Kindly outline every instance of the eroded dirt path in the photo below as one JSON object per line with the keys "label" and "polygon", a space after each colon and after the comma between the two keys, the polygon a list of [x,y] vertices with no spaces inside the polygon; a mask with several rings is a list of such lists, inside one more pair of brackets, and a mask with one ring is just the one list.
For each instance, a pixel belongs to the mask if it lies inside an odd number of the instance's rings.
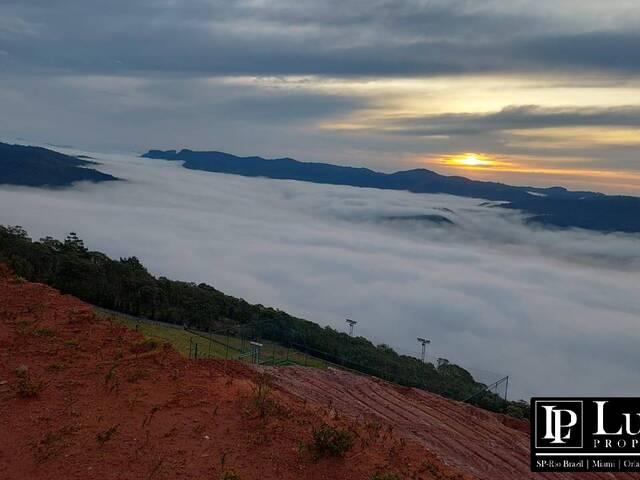
{"label": "eroded dirt path", "polygon": [[483,479],[491,480],[544,479],[638,479],[640,475],[613,474],[534,474],[530,472],[529,427],[528,423],[480,409],[460,402],[456,402],[418,389],[400,387],[378,379],[335,369],[326,371],[301,367],[268,368],[280,387],[301,397],[361,421],[380,421],[385,425],[393,427],[395,433],[419,442],[449,465]]}

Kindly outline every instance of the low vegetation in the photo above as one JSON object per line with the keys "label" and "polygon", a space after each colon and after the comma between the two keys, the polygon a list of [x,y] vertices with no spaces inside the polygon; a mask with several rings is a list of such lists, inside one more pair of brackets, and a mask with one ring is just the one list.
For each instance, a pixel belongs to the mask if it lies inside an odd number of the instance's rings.
{"label": "low vegetation", "polygon": [[[21,227],[0,227],[0,263],[6,263],[19,275],[31,281],[45,283],[95,305],[127,314],[186,326],[203,331],[237,325],[250,326],[251,335],[307,352],[315,357],[407,386],[417,387],[455,399],[464,399],[481,390],[483,386],[475,381],[469,372],[456,365],[443,361],[436,365],[425,363],[414,357],[401,355],[385,345],[376,345],[362,337],[351,337],[345,333],[293,316],[273,308],[250,304],[244,300],[229,296],[208,285],[176,281],[152,276],[136,257],[112,259],[102,253],[88,250],[81,239],[72,233],[63,242],[49,237],[34,242]],[[477,404],[491,410],[501,412],[522,412],[518,404],[514,405],[489,392],[476,399]]]}
{"label": "low vegetation", "polygon": [[264,419],[276,409],[276,403],[273,397],[272,390],[272,382],[270,376],[265,373],[261,373],[258,377],[252,392],[252,404],[257,413],[260,418]]}
{"label": "low vegetation", "polygon": [[344,456],[346,452],[352,448],[356,437],[355,433],[345,428],[338,428],[327,424],[323,424],[312,431],[312,441],[308,449],[316,460],[325,457],[339,457]]}
{"label": "low vegetation", "polygon": [[160,346],[160,342],[156,340],[151,338],[146,339],[141,341],[132,346],[130,350],[131,353],[138,354],[147,353],[156,349]]}
{"label": "low vegetation", "polygon": [[34,398],[39,396],[43,388],[43,383],[39,380],[34,379],[27,368],[23,366],[16,369],[15,373],[18,378],[17,381],[16,392],[18,397],[28,399]]}
{"label": "low vegetation", "polygon": [[98,433],[96,436],[96,439],[99,444],[102,445],[112,439],[113,437],[116,433],[118,429],[118,425],[114,425],[114,426],[108,429]]}
{"label": "low vegetation", "polygon": [[218,480],[242,480],[240,476],[234,472],[233,471],[225,470],[218,476]]}
{"label": "low vegetation", "polygon": [[401,480],[401,477],[395,474],[389,473],[375,473],[371,478],[371,480]]}

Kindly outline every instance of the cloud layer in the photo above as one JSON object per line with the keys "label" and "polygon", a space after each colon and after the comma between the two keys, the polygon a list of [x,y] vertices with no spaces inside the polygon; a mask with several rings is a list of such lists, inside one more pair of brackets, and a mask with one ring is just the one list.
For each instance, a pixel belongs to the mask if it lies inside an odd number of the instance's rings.
{"label": "cloud layer", "polygon": [[[154,274],[211,284],[225,292],[279,308],[323,324],[342,328],[345,317],[359,319],[358,333],[406,352],[420,353],[414,337],[426,335],[433,339],[431,354],[478,368],[511,375],[514,396],[565,394],[640,394],[637,361],[640,263],[640,238],[573,231],[560,232],[526,227],[519,213],[480,205],[472,199],[238,177],[183,169],[177,163],[133,158],[126,155],[94,155],[103,161],[102,171],[130,180],[111,185],[81,185],[69,190],[52,191],[24,188],[0,187],[0,224],[23,224],[36,237],[77,231],[92,247],[114,256],[138,255]],[[388,219],[429,214],[445,215],[458,226],[445,228],[405,219]]]}

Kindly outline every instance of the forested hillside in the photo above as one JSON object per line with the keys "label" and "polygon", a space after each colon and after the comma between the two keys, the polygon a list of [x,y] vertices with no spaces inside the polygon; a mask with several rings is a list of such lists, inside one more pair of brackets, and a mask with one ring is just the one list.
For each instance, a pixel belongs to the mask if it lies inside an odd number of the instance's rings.
{"label": "forested hillside", "polygon": [[[151,275],[136,257],[114,260],[102,253],[88,250],[82,240],[72,233],[63,241],[48,237],[34,242],[21,227],[0,227],[0,263],[6,263],[19,275],[31,281],[45,283],[90,303],[129,314],[206,330],[232,325],[252,323],[263,338],[286,344],[300,345],[313,351],[315,355],[352,368],[383,377],[400,384],[422,388],[455,399],[464,399],[482,388],[466,370],[445,361],[436,366],[421,361],[413,357],[400,355],[386,345],[375,345],[363,337],[352,338],[346,334],[288,314],[276,309],[253,304],[225,294],[208,285],[175,281]],[[520,402],[505,402],[497,396],[487,393],[479,398],[478,403],[485,408],[521,416],[526,415],[526,406]]]}
{"label": "forested hillside", "polygon": [[0,184],[59,187],[68,186],[77,181],[85,181],[98,182],[118,180],[114,177],[87,167],[96,163],[40,147],[16,145],[0,143]]}

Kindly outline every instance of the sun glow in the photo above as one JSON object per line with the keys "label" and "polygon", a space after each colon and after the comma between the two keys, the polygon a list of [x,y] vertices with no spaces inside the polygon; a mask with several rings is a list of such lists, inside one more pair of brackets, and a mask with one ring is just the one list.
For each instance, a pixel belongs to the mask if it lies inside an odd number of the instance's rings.
{"label": "sun glow", "polygon": [[444,159],[444,163],[451,166],[468,167],[487,167],[496,166],[497,162],[482,154],[472,153],[463,153],[465,154],[448,156]]}

